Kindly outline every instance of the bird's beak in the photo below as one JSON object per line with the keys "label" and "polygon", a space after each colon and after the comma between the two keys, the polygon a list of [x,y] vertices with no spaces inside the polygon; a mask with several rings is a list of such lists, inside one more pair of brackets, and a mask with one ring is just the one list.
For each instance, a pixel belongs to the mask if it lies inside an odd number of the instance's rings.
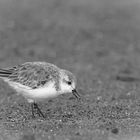
{"label": "bird's beak", "polygon": [[80,99],[80,96],[76,89],[73,89],[72,92],[74,96],[78,99]]}

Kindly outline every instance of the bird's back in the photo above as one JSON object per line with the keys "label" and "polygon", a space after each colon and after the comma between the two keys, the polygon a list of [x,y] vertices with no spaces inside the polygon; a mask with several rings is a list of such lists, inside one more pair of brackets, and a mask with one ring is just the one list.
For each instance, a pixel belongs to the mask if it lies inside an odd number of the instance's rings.
{"label": "bird's back", "polygon": [[56,77],[56,79],[59,75],[59,68],[52,64],[44,62],[27,62],[20,65],[15,66],[11,68],[4,69],[0,69],[0,76],[1,78],[9,80],[11,82],[16,82],[21,84],[32,88],[33,89],[44,85],[48,82],[52,80]]}

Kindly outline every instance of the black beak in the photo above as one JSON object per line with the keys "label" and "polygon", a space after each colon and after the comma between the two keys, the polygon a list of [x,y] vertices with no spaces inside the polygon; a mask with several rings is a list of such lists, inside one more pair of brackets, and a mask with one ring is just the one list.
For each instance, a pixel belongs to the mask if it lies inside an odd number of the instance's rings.
{"label": "black beak", "polygon": [[80,99],[80,96],[76,89],[73,89],[72,92],[74,96],[78,99]]}

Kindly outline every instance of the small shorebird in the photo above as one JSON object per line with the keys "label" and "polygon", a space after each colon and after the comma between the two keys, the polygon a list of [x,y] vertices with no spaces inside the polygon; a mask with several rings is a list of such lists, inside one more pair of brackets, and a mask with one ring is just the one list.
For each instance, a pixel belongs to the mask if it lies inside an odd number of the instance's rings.
{"label": "small shorebird", "polygon": [[37,102],[47,99],[55,97],[61,94],[68,93],[73,93],[73,95],[77,98],[81,98],[76,90],[76,79],[74,75],[70,72],[66,70],[60,68],[52,64],[44,62],[27,62],[13,67],[12,68],[8,68],[0,69],[0,78],[1,78],[6,82],[14,89],[20,94],[24,96],[31,105],[32,111],[32,116],[35,117],[34,113],[34,109],[37,109],[39,116],[42,115],[40,116],[44,117],[44,115],[39,108],[37,104]]}

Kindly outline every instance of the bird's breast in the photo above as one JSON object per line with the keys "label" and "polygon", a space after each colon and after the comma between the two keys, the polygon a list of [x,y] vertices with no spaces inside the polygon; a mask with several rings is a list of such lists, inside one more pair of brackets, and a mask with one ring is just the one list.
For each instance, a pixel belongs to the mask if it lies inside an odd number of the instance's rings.
{"label": "bird's breast", "polygon": [[36,101],[45,99],[50,98],[56,97],[58,94],[58,92],[56,90],[53,82],[52,82],[48,83],[49,84],[42,86],[44,87],[41,87],[34,89],[31,88],[17,83],[13,83],[11,84],[10,82],[10,84],[17,92],[18,93],[24,96],[25,98],[30,99],[36,100]]}
{"label": "bird's breast", "polygon": [[35,89],[27,90],[25,94],[25,96],[32,99],[38,100],[42,99],[41,100],[48,98],[51,98],[57,96],[58,95],[53,83],[51,83],[46,86]]}

